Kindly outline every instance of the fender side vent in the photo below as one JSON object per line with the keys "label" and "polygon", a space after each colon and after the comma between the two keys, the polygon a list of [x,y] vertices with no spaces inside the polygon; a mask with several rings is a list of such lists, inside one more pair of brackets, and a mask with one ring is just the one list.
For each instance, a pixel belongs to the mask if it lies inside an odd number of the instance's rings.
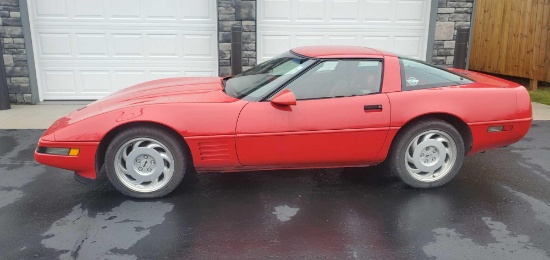
{"label": "fender side vent", "polygon": [[205,161],[210,160],[229,160],[230,158],[230,154],[229,143],[225,141],[222,141],[218,142],[200,142],[198,143],[200,154],[201,160]]}

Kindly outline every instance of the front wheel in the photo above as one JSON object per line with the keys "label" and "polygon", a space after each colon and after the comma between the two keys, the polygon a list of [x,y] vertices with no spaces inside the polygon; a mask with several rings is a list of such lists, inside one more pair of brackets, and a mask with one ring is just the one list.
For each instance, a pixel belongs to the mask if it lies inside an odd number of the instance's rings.
{"label": "front wheel", "polygon": [[186,159],[182,145],[175,134],[159,129],[152,127],[136,127],[124,131],[115,137],[111,142],[106,152],[106,159],[105,163],[108,177],[113,186],[122,193],[129,196],[137,198],[158,198],[166,195],[175,189],[182,180],[186,166]]}
{"label": "front wheel", "polygon": [[457,174],[461,167],[464,157],[464,145],[463,140],[459,132],[451,125],[443,120],[433,120],[421,121],[409,126],[401,133],[397,136],[394,144],[388,156],[390,170],[394,173],[399,176],[402,181],[411,186],[417,188],[425,188],[442,186],[448,182]]}

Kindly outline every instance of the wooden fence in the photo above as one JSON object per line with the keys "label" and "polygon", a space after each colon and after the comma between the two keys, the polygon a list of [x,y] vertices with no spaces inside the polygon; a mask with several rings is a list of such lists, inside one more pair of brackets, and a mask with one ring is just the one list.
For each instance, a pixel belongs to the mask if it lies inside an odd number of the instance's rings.
{"label": "wooden fence", "polygon": [[530,88],[536,89],[537,81],[543,81],[550,82],[550,0],[476,0],[469,68],[473,70],[520,77],[531,79]]}

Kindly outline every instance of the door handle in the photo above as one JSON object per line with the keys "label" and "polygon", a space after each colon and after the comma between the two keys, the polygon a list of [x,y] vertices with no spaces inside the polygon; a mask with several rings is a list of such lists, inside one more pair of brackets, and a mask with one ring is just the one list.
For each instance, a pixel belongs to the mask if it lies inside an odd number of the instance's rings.
{"label": "door handle", "polygon": [[382,105],[365,105],[364,108],[365,111],[382,111]]}

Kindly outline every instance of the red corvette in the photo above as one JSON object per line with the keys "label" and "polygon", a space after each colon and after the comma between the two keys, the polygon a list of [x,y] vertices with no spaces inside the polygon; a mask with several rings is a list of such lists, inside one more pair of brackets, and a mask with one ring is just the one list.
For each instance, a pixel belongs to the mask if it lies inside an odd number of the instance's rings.
{"label": "red corvette", "polygon": [[105,172],[111,183],[122,193],[134,197],[147,198],[164,196],[174,190],[187,172],[232,171],[303,168],[349,167],[375,165],[383,162],[408,185],[421,188],[436,187],[445,184],[457,174],[466,155],[508,145],[518,141],[528,132],[532,121],[532,111],[529,95],[525,88],[512,82],[475,72],[454,69],[445,70],[411,59],[364,47],[319,46],[296,48],[233,77],[219,78],[177,78],[152,81],[127,88],[86,106],[56,121],[42,136],[35,153],[36,160],[44,164],[74,171],[79,180],[96,179],[99,172]]}

